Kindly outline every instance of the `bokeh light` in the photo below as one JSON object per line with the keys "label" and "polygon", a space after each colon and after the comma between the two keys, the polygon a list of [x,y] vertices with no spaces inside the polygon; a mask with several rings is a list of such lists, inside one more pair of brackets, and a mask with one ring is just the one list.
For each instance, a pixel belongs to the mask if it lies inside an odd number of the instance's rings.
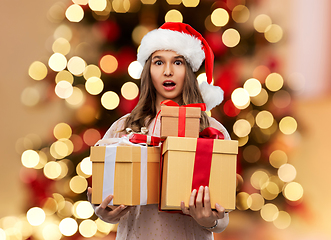
{"label": "bokeh light", "polygon": [[274,43],[278,42],[282,39],[283,35],[283,31],[281,27],[280,26],[275,24],[270,24],[266,29],[264,34],[267,41],[271,42],[269,43]]}
{"label": "bokeh light", "polygon": [[246,108],[248,105],[250,101],[249,93],[243,88],[238,88],[234,90],[231,95],[231,99],[233,103],[237,108],[242,109]]}
{"label": "bokeh light", "polygon": [[64,38],[60,37],[55,40],[52,46],[52,49],[54,53],[59,53],[63,55],[67,55],[70,51],[71,50],[71,46],[68,40]]}
{"label": "bokeh light", "polygon": [[63,70],[59,72],[58,72],[55,78],[55,82],[58,83],[61,81],[66,81],[70,83],[71,84],[73,84],[74,80],[74,78],[72,74],[68,71],[67,70]]}
{"label": "bokeh light", "polygon": [[90,157],[88,157],[84,158],[81,162],[80,167],[83,173],[85,173],[87,175],[92,175],[92,160],[91,162]]}
{"label": "bokeh light", "polygon": [[250,179],[251,184],[254,188],[259,190],[262,189],[263,185],[269,181],[269,175],[264,170],[260,169],[260,170],[255,171],[252,175]]}
{"label": "bokeh light", "polygon": [[77,56],[73,56],[75,57],[70,58],[67,64],[68,69],[72,74],[77,76],[81,76],[85,70],[86,66],[86,62],[81,58]]}
{"label": "bokeh light", "polygon": [[248,193],[244,192],[239,192],[236,197],[236,208],[243,211],[243,210],[247,210],[250,206],[248,204],[248,199],[250,195]]}
{"label": "bokeh light", "polygon": [[96,77],[91,77],[86,81],[85,86],[86,91],[92,95],[97,95],[102,92],[103,88],[104,88],[104,84],[102,80],[100,78]]}
{"label": "bokeh light", "polygon": [[94,213],[94,211],[92,207],[90,202],[86,201],[79,201],[75,209],[76,214],[77,212],[77,217],[81,219],[86,219],[91,217]]}
{"label": "bokeh light", "polygon": [[166,14],[164,20],[165,18],[165,22],[181,22],[183,21],[183,17],[181,13],[181,12],[177,11],[179,10],[171,9],[173,10],[169,10]]}
{"label": "bokeh light", "polygon": [[137,25],[139,26],[136,26],[132,32],[132,39],[136,45],[139,45],[142,39],[150,30],[150,29],[142,25]]}
{"label": "bokeh light", "polygon": [[283,86],[284,81],[282,76],[278,73],[272,73],[268,75],[265,81],[266,87],[271,91],[275,92],[281,89]]}
{"label": "bokeh light", "polygon": [[256,116],[256,124],[262,129],[266,129],[271,127],[274,121],[274,117],[273,116],[269,111],[263,110],[264,111],[260,111]]}
{"label": "bokeh light", "polygon": [[240,119],[236,121],[233,126],[233,132],[239,137],[244,137],[248,135],[251,131],[251,126],[249,122],[245,119]]}
{"label": "bokeh light", "polygon": [[293,165],[286,163],[279,167],[278,172],[278,177],[284,182],[289,182],[293,181],[296,177],[297,172],[296,171],[295,167]]}
{"label": "bokeh light", "polygon": [[65,81],[62,80],[56,84],[55,91],[56,95],[60,98],[64,99],[68,98],[72,95],[73,91],[73,87],[69,82]]}
{"label": "bokeh light", "polygon": [[291,97],[290,93],[284,90],[282,90],[275,92],[275,94],[273,96],[272,101],[275,106],[279,108],[285,108],[289,106],[291,102]]}
{"label": "bokeh light", "polygon": [[70,181],[69,185],[71,190],[75,193],[78,194],[79,194],[85,191],[88,185],[87,181],[84,177],[78,176],[74,176]]}
{"label": "bokeh light", "polygon": [[62,138],[68,139],[70,138],[72,134],[72,130],[70,126],[66,123],[60,123],[56,125],[53,130],[53,133],[56,139],[64,139]]}
{"label": "bokeh light", "polygon": [[201,0],[182,0],[183,5],[186,7],[197,7],[199,5],[200,1]]}
{"label": "bokeh light", "polygon": [[243,23],[245,22],[249,19],[250,13],[249,9],[246,6],[242,5],[237,5],[237,6],[233,8],[232,13],[231,12],[233,20],[238,23]]}
{"label": "bokeh light", "polygon": [[54,71],[59,72],[65,69],[67,64],[67,60],[65,56],[63,54],[59,53],[53,53],[49,59],[48,64],[50,68]]}
{"label": "bokeh light", "polygon": [[215,26],[220,27],[224,26],[228,23],[229,19],[229,15],[227,11],[224,9],[222,8],[218,8],[214,10],[211,15],[211,21]]}
{"label": "bokeh light", "polygon": [[84,132],[83,137],[84,142],[89,146],[94,146],[99,139],[101,138],[101,134],[100,133],[97,129],[91,128],[89,129],[88,129]]}
{"label": "bokeh light", "polygon": [[[129,11],[131,4],[129,0],[113,0],[112,2],[112,6],[113,10],[117,13],[125,13]],[[146,3],[144,4],[149,4],[147,3],[152,1],[154,2],[157,0],[145,0]]]}
{"label": "bokeh light", "polygon": [[282,118],[279,123],[279,127],[280,131],[284,134],[289,135],[293,134],[297,129],[297,124],[296,120],[293,117],[287,116],[283,118]]}
{"label": "bokeh light", "polygon": [[71,28],[68,26],[64,24],[63,24],[56,28],[56,30],[54,32],[54,39],[61,38],[61,37],[64,38],[69,41],[71,40],[73,34]]}
{"label": "bokeh light", "polygon": [[62,169],[59,163],[54,161],[50,161],[52,162],[49,162],[44,166],[43,171],[45,176],[50,179],[54,179],[58,178],[61,174],[61,171]]}
{"label": "bokeh light", "polygon": [[87,80],[92,77],[96,77],[100,78],[101,76],[101,71],[99,67],[93,64],[91,64],[86,67],[84,72],[83,75],[85,79],[86,80]]}
{"label": "bokeh light", "polygon": [[40,93],[36,88],[32,87],[28,87],[24,89],[21,94],[21,102],[26,106],[31,107],[36,106],[40,101],[40,97],[41,99]]}
{"label": "bokeh light", "polygon": [[74,235],[77,231],[78,229],[78,225],[76,221],[72,218],[65,218],[62,220],[61,221],[59,225],[59,228],[61,232],[64,236],[70,236]]}
{"label": "bokeh light", "polygon": [[289,227],[291,223],[291,218],[290,214],[284,211],[279,211],[278,217],[273,221],[274,226],[279,229],[285,229]]}
{"label": "bokeh light", "polygon": [[131,82],[127,82],[123,84],[121,88],[121,93],[124,98],[128,100],[132,100],[136,98],[137,97],[139,93],[139,89],[137,85],[135,83]]}
{"label": "bokeh light", "polygon": [[233,47],[237,46],[240,41],[240,36],[239,32],[236,29],[230,28],[226,30],[225,30],[222,36],[222,40],[225,46],[233,48],[231,47]]}
{"label": "bokeh light", "polygon": [[267,91],[263,88],[262,88],[260,93],[257,96],[253,97],[250,98],[251,102],[256,106],[262,106],[267,103],[269,97]]}
{"label": "bokeh light", "polygon": [[260,151],[259,147],[258,147],[254,145],[248,145],[250,146],[246,146],[243,151],[243,158],[248,162],[252,163],[256,162],[260,159],[261,155],[261,151]]}
{"label": "bokeh light", "polygon": [[249,196],[247,200],[249,208],[253,211],[259,211],[263,206],[265,202],[264,198],[262,197],[263,196],[257,193],[254,193],[250,195]]}
{"label": "bokeh light", "polygon": [[266,204],[262,207],[260,212],[261,216],[265,221],[270,222],[274,221],[278,217],[279,211],[276,205],[272,204],[273,203],[269,203],[267,204]]}
{"label": "bokeh light", "polygon": [[91,10],[95,11],[99,11],[100,12],[106,9],[107,5],[107,0],[89,0],[88,3],[89,6]]}
{"label": "bokeh light", "polygon": [[43,63],[39,61],[34,61],[30,66],[28,72],[29,75],[32,79],[37,80],[42,80],[46,77],[48,72],[47,68],[44,63]]}
{"label": "bokeh light", "polygon": [[169,5],[177,5],[181,4],[182,0],[166,0]]}
{"label": "bokeh light", "polygon": [[283,194],[288,200],[292,201],[296,201],[300,200],[303,196],[303,188],[300,183],[294,182],[290,182],[285,186],[283,190]]}
{"label": "bokeh light", "polygon": [[117,94],[118,93],[116,93],[112,91],[107,91],[109,92],[106,92],[102,95],[101,100],[102,105],[105,109],[112,110],[118,107],[120,100]]}
{"label": "bokeh light", "polygon": [[280,150],[274,150],[269,156],[269,161],[272,166],[276,168],[278,168],[284,164],[287,163],[288,158],[286,153],[284,151]]}
{"label": "bokeh light", "polygon": [[33,207],[28,210],[26,216],[29,223],[33,226],[38,226],[42,224],[45,220],[46,219],[46,215],[43,209],[42,209],[38,207]]}
{"label": "bokeh light", "polygon": [[255,30],[261,33],[264,33],[268,26],[270,26],[272,24],[272,20],[271,19],[268,15],[264,14],[259,14],[254,20],[254,26]]}
{"label": "bokeh light", "polygon": [[106,55],[102,57],[100,61],[100,67],[105,73],[110,74],[116,71],[118,67],[118,62],[116,58],[112,55]]}
{"label": "bokeh light", "polygon": [[97,233],[97,226],[95,222],[89,219],[82,221],[79,226],[79,230],[80,234],[84,237],[89,238],[93,236]]}
{"label": "bokeh light", "polygon": [[60,240],[62,237],[62,235],[57,224],[53,223],[48,223],[42,230],[42,235],[44,239],[45,240]]}
{"label": "bokeh light", "polygon": [[33,168],[38,165],[39,161],[39,155],[36,151],[32,150],[27,150],[23,152],[21,156],[21,161],[24,167],[29,168]]}
{"label": "bokeh light", "polygon": [[77,4],[72,4],[74,5],[69,6],[66,11],[65,14],[66,18],[71,22],[79,22],[83,19],[84,15],[84,11],[81,6]]}
{"label": "bokeh light", "polygon": [[85,101],[86,98],[83,92],[80,88],[76,87],[73,87],[73,91],[71,95],[67,98],[65,100],[68,105],[73,108],[77,108],[83,105]]}
{"label": "bokeh light", "polygon": [[261,91],[262,87],[261,82],[254,78],[251,78],[246,81],[243,86],[244,88],[248,93],[250,97],[254,97],[258,95]]}

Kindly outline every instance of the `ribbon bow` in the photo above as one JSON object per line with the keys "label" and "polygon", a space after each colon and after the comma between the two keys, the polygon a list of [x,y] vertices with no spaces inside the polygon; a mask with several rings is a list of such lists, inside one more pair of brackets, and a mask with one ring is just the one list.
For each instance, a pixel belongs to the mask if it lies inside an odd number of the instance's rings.
{"label": "ribbon bow", "polygon": [[206,128],[202,131],[199,133],[199,137],[201,138],[216,139],[224,139],[224,137],[223,133],[216,129],[211,127],[208,127]]}
{"label": "ribbon bow", "polygon": [[[201,109],[201,111],[206,111],[206,104],[204,103],[192,103],[194,104],[183,105],[179,107],[197,107]],[[161,102],[160,105],[173,106],[179,106],[179,104],[171,100],[165,100]]]}
{"label": "ribbon bow", "polygon": [[148,131],[149,130],[145,127],[141,127],[141,132],[136,133],[130,128],[126,128],[127,133],[128,133],[127,137],[128,137],[130,142],[138,144],[145,144],[151,146],[159,146],[160,142],[160,138],[159,137],[151,136],[147,135]]}

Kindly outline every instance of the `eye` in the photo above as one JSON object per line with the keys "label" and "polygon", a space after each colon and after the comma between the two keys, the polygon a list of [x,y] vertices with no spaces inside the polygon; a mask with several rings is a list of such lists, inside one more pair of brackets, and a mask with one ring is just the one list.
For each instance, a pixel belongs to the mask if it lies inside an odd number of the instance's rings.
{"label": "eye", "polygon": [[162,61],[160,60],[158,60],[154,62],[154,64],[160,66],[158,65],[162,65]]}
{"label": "eye", "polygon": [[175,65],[179,65],[183,64],[182,60],[176,60],[175,63]]}

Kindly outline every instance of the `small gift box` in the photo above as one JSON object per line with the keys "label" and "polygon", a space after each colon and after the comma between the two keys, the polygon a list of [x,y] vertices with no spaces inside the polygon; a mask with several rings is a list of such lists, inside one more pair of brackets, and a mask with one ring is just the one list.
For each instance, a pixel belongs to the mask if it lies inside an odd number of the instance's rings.
{"label": "small gift box", "polygon": [[180,106],[176,103],[170,100],[166,100],[161,103],[161,132],[160,134],[163,139],[168,136],[185,137],[189,137],[198,138],[199,134],[201,111],[205,111],[205,104],[201,103],[185,105],[184,106]]}
{"label": "small gift box", "polygon": [[137,205],[156,204],[158,203],[159,181],[159,171],[160,147],[150,147],[133,144],[126,140],[125,139],[125,144],[121,143],[115,143],[104,146],[97,146],[91,147],[91,151],[90,158],[92,162],[92,204],[99,204],[109,195],[114,195],[113,199],[110,205],[118,205],[122,204],[127,205]]}
{"label": "small gift box", "polygon": [[219,203],[228,211],[235,210],[236,180],[236,162],[238,150],[238,141],[215,139],[167,137],[163,145],[162,154],[163,156],[161,170],[160,209],[163,210],[181,210],[181,201],[185,201],[185,206],[188,207],[190,195],[193,189],[197,189],[201,186],[209,186],[211,206],[215,210],[215,203]]}

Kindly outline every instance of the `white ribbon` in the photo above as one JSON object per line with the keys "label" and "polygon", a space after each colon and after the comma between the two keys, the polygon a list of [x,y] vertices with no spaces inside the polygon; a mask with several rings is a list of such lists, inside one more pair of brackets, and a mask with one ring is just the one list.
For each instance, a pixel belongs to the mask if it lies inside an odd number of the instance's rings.
{"label": "white ribbon", "polygon": [[[135,144],[130,142],[128,138],[125,136],[121,138],[117,138],[103,139],[97,142],[95,146],[106,146],[104,166],[103,192],[102,199],[104,200],[107,196],[115,194],[114,193],[115,167],[116,158],[117,146],[137,146],[141,148],[141,162],[140,185],[140,205],[147,205],[147,148],[146,144]],[[113,201],[111,201],[109,205],[113,205]],[[112,147],[106,147],[110,145]]]}

